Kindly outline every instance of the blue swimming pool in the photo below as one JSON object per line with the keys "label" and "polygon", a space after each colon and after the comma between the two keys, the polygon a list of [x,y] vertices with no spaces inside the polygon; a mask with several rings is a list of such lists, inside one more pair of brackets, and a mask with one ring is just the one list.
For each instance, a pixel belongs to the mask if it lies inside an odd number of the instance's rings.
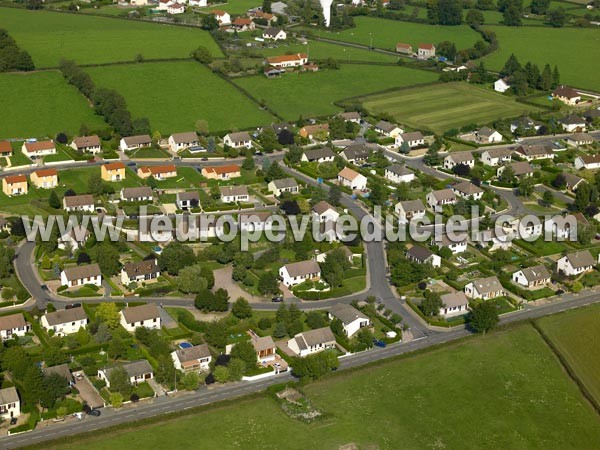
{"label": "blue swimming pool", "polygon": [[192,344],[188,342],[183,342],[179,344],[179,346],[181,349],[188,348],[192,347]]}

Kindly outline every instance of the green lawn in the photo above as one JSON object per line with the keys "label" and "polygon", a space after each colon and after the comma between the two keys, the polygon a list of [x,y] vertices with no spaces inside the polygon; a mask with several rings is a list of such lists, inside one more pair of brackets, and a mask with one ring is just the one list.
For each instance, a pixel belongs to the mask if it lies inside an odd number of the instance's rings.
{"label": "green lawn", "polygon": [[600,355],[600,305],[594,305],[586,308],[574,310],[540,319],[538,323],[544,333],[548,336],[567,363],[597,402],[600,402]]}
{"label": "green lawn", "polygon": [[180,62],[150,63],[91,68],[86,69],[98,85],[116,89],[125,97],[129,109],[134,117],[149,117],[152,129],[159,130],[164,136],[171,133],[194,130],[196,122],[201,119],[207,120],[211,132],[247,128],[270,123],[273,118],[234,87],[202,65],[191,62]]}
{"label": "green lawn", "polygon": [[230,14],[241,15],[245,15],[248,10],[254,8],[258,6],[262,6],[262,2],[259,0],[230,0],[226,2],[222,3],[217,0],[213,3],[209,4],[209,6],[205,8],[199,8],[200,10],[205,11],[211,11],[214,9],[227,11]]}
{"label": "green lawn", "polygon": [[[67,84],[59,72],[39,72],[24,74],[0,74],[0,89],[4,103],[11,106],[0,109],[0,138],[54,137],[56,133],[62,131],[72,134],[78,133],[80,127],[84,122],[90,129],[107,126],[100,117],[96,116],[84,97],[78,92],[76,88]],[[0,7],[0,18],[4,9]]]}
{"label": "green lawn", "polygon": [[[360,448],[394,449],[459,448],[543,448],[547,449],[594,448],[600,439],[600,420],[589,404],[584,401],[577,388],[567,377],[550,350],[530,325],[525,325],[508,331],[470,340],[406,359],[397,360],[345,374],[341,373],[326,380],[305,386],[303,390],[314,405],[328,414],[326,421],[307,425],[286,416],[275,401],[265,396],[239,401],[213,410],[138,428],[129,427],[85,438],[87,449],[164,448],[197,448],[197,436],[202,436],[202,448],[237,449],[304,449],[314,447],[334,450],[353,442]],[[75,449],[81,447],[81,440],[74,439],[70,444],[45,448]]]}
{"label": "green lawn", "polygon": [[67,14],[45,11],[28,11],[20,9],[0,8],[0,28],[5,28],[23,49],[30,53],[37,67],[55,67],[61,58],[73,59],[80,64],[103,63],[121,61],[132,61],[139,53],[145,58],[167,58],[188,57],[190,51],[202,45],[208,48],[214,56],[222,56],[222,53],[208,32],[196,28],[176,27],[170,25],[84,15]]}
{"label": "green lawn", "polygon": [[[100,166],[95,167],[83,168],[77,168],[59,171],[59,186],[57,190],[60,196],[65,190],[70,189],[74,190],[78,194],[84,194],[89,192],[88,187],[88,181],[91,175],[95,173],[100,173]],[[143,183],[130,168],[126,168],[126,179],[120,182],[109,183],[115,190],[117,192],[124,187],[132,187],[139,186]]]}
{"label": "green lawn", "polygon": [[137,158],[140,159],[150,159],[148,158],[167,159],[171,156],[166,150],[160,148],[150,147],[145,147],[133,151],[129,153],[128,152],[128,156],[133,159]]}
{"label": "green lawn", "polygon": [[177,175],[178,176],[161,181],[157,180],[157,188],[161,189],[184,188],[188,188],[193,187],[198,188],[200,182],[206,181],[198,171],[193,167],[177,167]]}
{"label": "green lawn", "polygon": [[423,88],[418,87],[385,94],[371,96],[363,98],[363,106],[370,112],[376,114],[386,113],[392,115],[400,122],[415,128],[426,127],[437,133],[442,133],[447,130],[460,127],[472,123],[482,125],[497,119],[517,116],[525,112],[538,110],[538,108],[528,105],[517,103],[513,97],[508,97],[480,86],[457,82],[440,84]]}
{"label": "green lawn", "polygon": [[432,43],[436,45],[440,42],[446,40],[455,42],[457,49],[465,49],[473,46],[480,36],[467,25],[450,26],[433,25],[405,22],[361,16],[353,18],[357,27],[338,32],[327,32],[312,30],[317,36],[366,45],[370,45],[372,36],[372,47],[395,50],[397,42],[401,42],[411,44],[415,53],[419,43]]}
{"label": "green lawn", "polygon": [[352,96],[363,95],[395,87],[400,87],[414,84],[431,82],[437,79],[437,74],[431,72],[392,66],[377,66],[354,64],[343,64],[339,70],[325,70],[314,73],[288,73],[277,79],[268,79],[263,76],[248,77],[239,79],[234,82],[247,90],[258,99],[264,99],[273,110],[288,120],[296,120],[300,114],[306,117],[318,116],[334,114],[341,109],[332,103]]}
{"label": "green lawn", "polygon": [[485,63],[493,70],[500,70],[512,52],[514,53],[522,64],[531,61],[537,63],[541,70],[547,62],[553,67],[556,63],[561,75],[561,82],[581,88],[600,89],[600,79],[597,74],[600,73],[600,58],[588,57],[590,55],[597,55],[600,42],[600,35],[596,29],[580,28],[519,27],[490,26],[485,28],[495,32],[499,41],[499,50],[484,58]]}

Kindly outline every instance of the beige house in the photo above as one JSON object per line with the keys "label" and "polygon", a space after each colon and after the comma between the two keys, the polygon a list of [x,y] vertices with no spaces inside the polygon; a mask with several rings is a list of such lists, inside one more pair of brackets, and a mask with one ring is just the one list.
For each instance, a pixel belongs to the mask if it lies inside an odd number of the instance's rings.
{"label": "beige house", "polygon": [[8,196],[23,195],[27,194],[28,188],[27,179],[25,175],[20,174],[18,175],[14,175],[6,176],[2,181],[2,185],[3,193]]}
{"label": "beige house", "polygon": [[152,177],[158,180],[162,180],[178,176],[177,175],[177,168],[173,165],[162,165],[158,166],[145,166],[141,167],[137,170],[137,174],[140,178],[144,179]]}
{"label": "beige house", "polygon": [[44,314],[40,320],[42,327],[48,331],[54,331],[54,334],[58,336],[62,336],[78,332],[80,328],[85,328],[89,322],[88,316],[82,307],[78,307],[76,308],[57,310],[57,311]]}
{"label": "beige house", "polygon": [[52,189],[58,187],[58,173],[56,169],[42,169],[33,172],[30,176],[30,180],[33,185],[38,188],[47,189]]}
{"label": "beige house", "polygon": [[561,85],[552,92],[552,98],[559,100],[568,105],[575,105],[581,101],[581,96],[576,90],[563,85]]}
{"label": "beige house", "polygon": [[257,357],[257,361],[261,363],[265,363],[274,360],[276,356],[276,352],[277,348],[271,336],[258,337],[251,331],[251,342],[254,348]]}
{"label": "beige house", "polygon": [[208,179],[227,180],[240,177],[241,175],[241,170],[240,166],[236,165],[226,165],[222,166],[213,166],[203,167],[201,173],[204,177]]}
{"label": "beige house", "polygon": [[143,282],[148,283],[155,282],[160,275],[160,270],[157,264],[157,259],[152,260],[145,260],[143,261],[126,263],[121,270],[121,281],[123,285],[127,285],[132,282]]}
{"label": "beige house", "polygon": [[321,270],[319,264],[313,259],[309,260],[286,264],[279,269],[279,275],[285,286],[294,286],[308,280],[320,280],[321,276]]}
{"label": "beige house", "polygon": [[37,158],[53,154],[56,154],[56,148],[54,143],[51,139],[47,141],[24,142],[22,146],[22,152],[30,158]]}
{"label": "beige house", "polygon": [[2,341],[3,341],[17,337],[21,337],[25,335],[30,329],[30,325],[26,322],[24,317],[22,313],[18,313],[0,317],[0,337]]}
{"label": "beige house", "polygon": [[14,417],[19,417],[21,414],[20,404],[20,400],[17,391],[15,387],[7,387],[9,388],[0,389],[0,418],[5,419],[10,419]]}
{"label": "beige house", "polygon": [[185,373],[190,372],[203,372],[209,370],[209,365],[212,359],[212,356],[207,344],[202,344],[190,347],[181,348],[171,353],[171,355],[175,368]]}
{"label": "beige house", "polygon": [[150,329],[161,329],[161,320],[159,308],[154,304],[148,304],[134,307],[127,307],[120,311],[120,323],[128,332],[134,332],[137,327],[144,327]]}
{"label": "beige house", "polygon": [[425,60],[436,56],[436,48],[434,44],[428,43],[421,43],[420,45],[419,43],[417,55],[418,59]]}
{"label": "beige house", "polygon": [[195,132],[185,132],[181,133],[176,133],[171,135],[168,140],[169,146],[172,152],[178,152],[185,149],[196,147],[200,145],[197,133]]}
{"label": "beige house", "polygon": [[75,137],[71,143],[70,146],[75,150],[82,152],[90,153],[94,154],[98,153],[102,150],[100,138],[96,134],[91,136]]}
{"label": "beige house", "polygon": [[11,144],[9,141],[0,141],[0,157],[8,157],[12,156],[13,152]]}
{"label": "beige house", "polygon": [[[153,378],[153,371],[152,367],[147,360],[139,360],[130,362],[120,365],[125,370],[129,378],[129,381],[132,386],[142,383]],[[110,382],[111,372],[118,367],[117,366],[98,370],[98,378],[106,382],[106,386],[110,389]]]}
{"label": "beige house", "polygon": [[125,165],[121,162],[113,162],[101,166],[101,178],[105,181],[112,182],[121,181],[125,179],[126,175],[126,170]]}
{"label": "beige house", "polygon": [[82,286],[86,284],[94,285],[100,287],[102,284],[102,275],[98,264],[94,263],[94,264],[64,268],[61,274],[61,285],[72,287]]}
{"label": "beige house", "polygon": [[480,298],[484,300],[488,300],[497,297],[503,296],[505,292],[499,280],[495,275],[487,278],[481,278],[467,284],[464,288],[465,295],[469,298],[477,299]]}
{"label": "beige house", "polygon": [[303,357],[329,349],[332,349],[336,347],[336,340],[333,333],[329,327],[325,327],[321,328],[299,333],[287,342],[288,348],[298,356]]}

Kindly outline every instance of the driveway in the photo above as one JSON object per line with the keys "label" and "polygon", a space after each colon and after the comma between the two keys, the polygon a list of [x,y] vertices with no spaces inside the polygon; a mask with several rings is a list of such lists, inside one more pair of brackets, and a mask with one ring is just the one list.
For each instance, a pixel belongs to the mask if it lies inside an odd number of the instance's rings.
{"label": "driveway", "polygon": [[223,288],[227,290],[232,301],[234,301],[241,296],[250,302],[260,302],[265,300],[261,297],[254,296],[242,289],[232,278],[233,267],[231,265],[214,271],[215,283],[215,288]]}
{"label": "driveway", "polygon": [[[75,372],[74,371],[73,375],[76,381],[74,386],[78,391],[81,397],[89,406],[93,408],[97,408],[104,407],[104,401],[103,399],[83,371]],[[84,377],[78,380],[78,374],[80,374]]]}

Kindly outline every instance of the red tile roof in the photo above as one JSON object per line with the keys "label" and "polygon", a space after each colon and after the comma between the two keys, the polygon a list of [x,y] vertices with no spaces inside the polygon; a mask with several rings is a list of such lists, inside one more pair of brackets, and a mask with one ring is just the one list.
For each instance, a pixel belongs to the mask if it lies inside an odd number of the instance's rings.
{"label": "red tile roof", "polygon": [[51,141],[25,142],[25,147],[27,152],[33,152],[51,149],[55,148],[54,142],[50,140]]}
{"label": "red tile roof", "polygon": [[58,173],[56,169],[43,169],[35,171],[35,174],[39,177],[58,176]]}
{"label": "red tile roof", "polygon": [[14,184],[18,183],[27,182],[27,179],[25,175],[21,174],[17,175],[13,175],[5,177],[6,182],[9,184]]}
{"label": "red tile roof", "polygon": [[125,167],[125,165],[121,162],[112,162],[114,163],[109,163],[104,165],[105,169],[108,170],[115,170],[124,169]]}
{"label": "red tile roof", "polygon": [[6,141],[0,141],[0,154],[5,153],[10,153],[12,152],[12,148],[10,142]]}

